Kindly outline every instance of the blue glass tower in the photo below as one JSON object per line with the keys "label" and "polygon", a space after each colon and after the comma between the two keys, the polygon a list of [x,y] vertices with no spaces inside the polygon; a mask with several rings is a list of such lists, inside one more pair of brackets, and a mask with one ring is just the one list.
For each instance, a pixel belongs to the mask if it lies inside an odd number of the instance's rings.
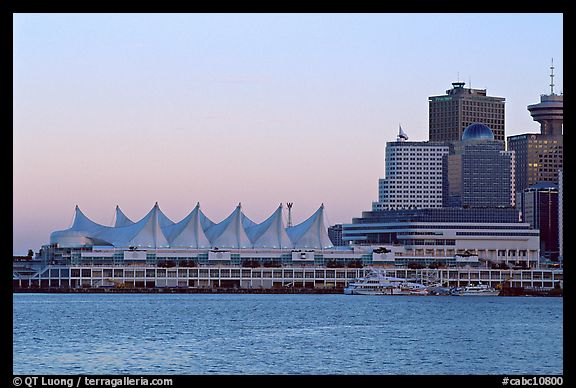
{"label": "blue glass tower", "polygon": [[450,154],[445,156],[444,165],[444,206],[451,207],[509,207],[514,205],[514,180],[513,176],[514,160],[514,153],[505,151],[503,142],[495,140],[492,130],[486,125],[478,123],[473,123],[464,130],[461,142],[454,142]]}

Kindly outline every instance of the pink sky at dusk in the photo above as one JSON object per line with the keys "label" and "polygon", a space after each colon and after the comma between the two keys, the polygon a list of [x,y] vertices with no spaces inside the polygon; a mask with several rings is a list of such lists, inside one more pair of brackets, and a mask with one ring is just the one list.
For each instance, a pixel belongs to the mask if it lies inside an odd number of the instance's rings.
{"label": "pink sky at dusk", "polygon": [[[302,15],[200,14],[112,14],[15,14],[14,19],[13,254],[24,254],[49,242],[49,233],[70,227],[75,204],[92,220],[111,226],[116,204],[134,221],[142,218],[157,201],[163,212],[175,222],[184,218],[199,200],[205,215],[217,222],[227,217],[241,201],[244,213],[256,223],[266,219],[281,203],[294,202],[293,219],[296,224],[310,216],[323,202],[328,223],[349,223],[377,199],[378,179],[384,177],[384,151],[386,142],[395,140],[399,122],[412,140],[421,141],[428,139],[428,96],[442,94],[458,76],[476,88],[486,88],[489,95],[506,97],[506,135],[539,131],[525,107],[548,91],[550,58],[556,63],[556,90],[562,91],[562,14],[466,14],[454,19],[454,15],[404,14],[306,14]],[[472,30],[468,25],[488,17],[490,29]],[[546,49],[537,54],[529,47],[546,43]],[[454,47],[465,47],[466,55],[454,56]],[[398,26],[412,26],[398,34]]]}

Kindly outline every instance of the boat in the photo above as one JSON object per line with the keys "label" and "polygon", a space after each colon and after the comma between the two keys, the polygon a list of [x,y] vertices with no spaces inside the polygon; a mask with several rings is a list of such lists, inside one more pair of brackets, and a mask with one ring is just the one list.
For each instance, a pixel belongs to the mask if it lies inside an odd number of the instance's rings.
{"label": "boat", "polygon": [[465,287],[453,289],[452,295],[463,296],[498,296],[501,291],[481,282],[476,285],[470,285]]}
{"label": "boat", "polygon": [[443,295],[441,296],[451,295],[453,291],[453,287],[451,287],[447,286],[442,283],[438,282],[439,283],[434,283],[427,286],[430,295]]}
{"label": "boat", "polygon": [[372,270],[368,275],[354,280],[344,289],[344,294],[349,295],[428,295],[428,290],[426,286],[422,284],[409,281],[408,279],[390,276],[387,275],[385,271],[376,270]]}

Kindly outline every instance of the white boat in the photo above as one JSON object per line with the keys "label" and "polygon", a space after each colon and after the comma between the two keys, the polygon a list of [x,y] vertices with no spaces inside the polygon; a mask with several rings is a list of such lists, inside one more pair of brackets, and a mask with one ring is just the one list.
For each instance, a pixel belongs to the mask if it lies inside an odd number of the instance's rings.
{"label": "white boat", "polygon": [[501,291],[480,282],[476,285],[470,285],[459,289],[455,289],[452,295],[463,296],[498,296]]}
{"label": "white boat", "polygon": [[428,295],[428,290],[426,286],[422,284],[408,281],[407,279],[397,277],[387,276],[385,272],[378,270],[373,270],[366,276],[352,281],[344,290],[344,294],[349,295]]}

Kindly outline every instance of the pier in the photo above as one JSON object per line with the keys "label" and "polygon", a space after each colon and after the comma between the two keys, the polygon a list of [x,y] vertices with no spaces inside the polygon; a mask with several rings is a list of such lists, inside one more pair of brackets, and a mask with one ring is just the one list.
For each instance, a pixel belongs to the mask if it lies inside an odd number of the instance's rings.
{"label": "pier", "polygon": [[[269,268],[251,268],[227,266],[217,266],[186,268],[163,268],[155,266],[67,266],[49,265],[34,272],[13,272],[13,290],[25,292],[31,290],[36,292],[111,292],[162,292],[205,293],[221,292],[236,293],[339,293],[354,279],[365,276],[371,271],[371,267],[355,268],[331,268],[312,266]],[[414,269],[393,267],[384,269],[388,275],[407,279],[425,284],[441,284],[448,287],[460,287],[481,283],[500,288],[507,288],[510,294],[518,293],[520,289],[547,291],[563,287],[563,269],[511,269],[463,268]]]}

